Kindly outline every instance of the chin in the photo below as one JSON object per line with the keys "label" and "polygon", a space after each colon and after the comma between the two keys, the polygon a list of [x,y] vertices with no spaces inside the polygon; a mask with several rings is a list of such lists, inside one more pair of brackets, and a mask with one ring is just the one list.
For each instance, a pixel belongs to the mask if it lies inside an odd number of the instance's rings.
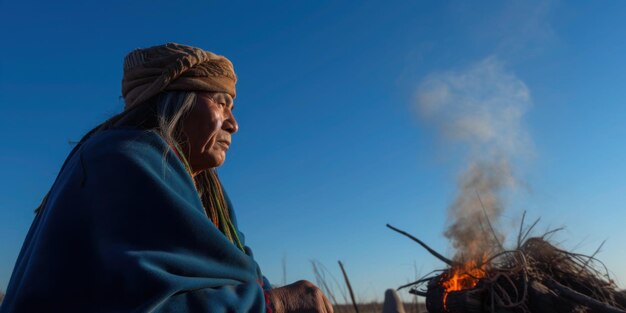
{"label": "chin", "polygon": [[225,157],[219,157],[215,158],[212,158],[209,163],[209,168],[216,168],[224,164],[225,160]]}
{"label": "chin", "polygon": [[216,165],[215,165],[211,168],[215,168],[219,167],[224,164],[224,160],[220,161],[222,162],[217,162]]}
{"label": "chin", "polygon": [[220,166],[224,163],[224,159],[219,160],[213,159],[209,159],[211,160],[203,160],[203,162],[198,162],[195,164],[192,163],[191,166],[194,172],[202,171],[210,169],[219,167]]}

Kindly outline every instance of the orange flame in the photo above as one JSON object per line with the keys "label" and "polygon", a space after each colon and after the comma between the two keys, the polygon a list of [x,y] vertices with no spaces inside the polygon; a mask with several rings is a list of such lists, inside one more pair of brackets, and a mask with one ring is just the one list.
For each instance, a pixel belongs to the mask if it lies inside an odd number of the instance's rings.
{"label": "orange flame", "polygon": [[443,278],[440,284],[444,289],[443,302],[445,311],[447,311],[447,305],[446,300],[450,292],[475,288],[480,279],[486,276],[486,272],[482,261],[480,266],[474,259],[457,266],[452,268],[447,273],[443,275]]}

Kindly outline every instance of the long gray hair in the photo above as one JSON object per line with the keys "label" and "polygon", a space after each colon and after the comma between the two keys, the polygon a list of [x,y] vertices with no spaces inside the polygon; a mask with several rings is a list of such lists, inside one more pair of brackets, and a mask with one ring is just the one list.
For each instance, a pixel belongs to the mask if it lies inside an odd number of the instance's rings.
{"label": "long gray hair", "polygon": [[179,148],[185,139],[182,133],[182,122],[195,105],[197,97],[196,92],[182,91],[173,91],[169,92],[164,92],[149,100],[114,116],[89,132],[81,141],[82,142],[95,133],[111,128],[124,127],[133,127],[146,130],[155,131],[171,146]]}
{"label": "long gray hair", "polygon": [[[182,122],[195,105],[197,97],[196,92],[184,91],[174,91],[170,92],[164,92],[144,102],[113,116],[88,132],[81,139],[65,161],[67,162],[83,143],[97,133],[109,129],[121,127],[130,127],[149,131],[153,131],[160,135],[168,145],[179,151],[182,144],[185,139],[182,130]],[[201,174],[196,176],[194,180],[198,193],[205,205],[210,202],[205,199],[209,197],[211,191],[205,183],[206,175]],[[46,203],[47,194],[40,205],[34,212],[39,212]],[[60,170],[62,171],[65,166],[65,163]],[[168,152],[164,151],[164,157]],[[214,170],[210,169],[205,172]]]}

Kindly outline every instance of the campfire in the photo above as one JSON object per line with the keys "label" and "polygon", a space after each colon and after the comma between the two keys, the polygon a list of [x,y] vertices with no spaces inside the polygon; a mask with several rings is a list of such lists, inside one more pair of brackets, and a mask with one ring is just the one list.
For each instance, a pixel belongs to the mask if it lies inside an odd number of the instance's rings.
{"label": "campfire", "polygon": [[460,71],[454,70],[428,75],[418,86],[415,103],[418,115],[425,126],[432,129],[453,160],[464,162],[465,166],[459,167],[456,195],[447,208],[446,228],[443,234],[455,250],[454,256],[450,259],[444,257],[414,237],[396,228],[391,228],[413,239],[446,264],[446,268],[406,286],[412,293],[425,297],[428,311],[432,313],[480,312],[626,312],[625,294],[620,293],[601,262],[593,255],[587,256],[563,250],[550,242],[551,231],[538,237],[529,236],[536,223],[526,226],[522,220],[516,243],[506,249],[503,244],[511,234],[498,227],[505,210],[511,206],[507,203],[529,187],[522,173],[534,151],[531,135],[525,127],[524,115],[533,105],[530,91],[524,81],[508,71],[493,57]]}
{"label": "campfire", "polygon": [[[486,270],[483,265],[485,262],[479,263],[474,260],[466,261],[468,262],[455,264],[441,275],[440,275],[439,279],[434,281],[434,285],[432,289],[437,291],[438,296],[432,296],[438,300],[440,293],[442,300],[437,302],[442,302],[444,311],[448,311],[449,304],[448,300],[448,296],[452,293],[476,288],[481,279],[483,279],[487,274]],[[454,303],[454,300],[449,301]]]}
{"label": "campfire", "polygon": [[412,283],[400,287],[399,289],[410,287],[410,293],[425,297],[427,310],[431,313],[516,312],[544,312],[548,313],[583,312],[599,312],[626,313],[626,294],[618,290],[616,285],[610,278],[608,271],[595,255],[587,256],[563,250],[550,243],[547,238],[551,231],[540,237],[527,237],[537,222],[523,232],[521,226],[516,248],[508,250],[502,249],[478,258],[460,259],[451,260],[443,256],[418,239],[407,233],[390,225],[388,227],[414,240],[448,266],[444,269],[436,271]]}

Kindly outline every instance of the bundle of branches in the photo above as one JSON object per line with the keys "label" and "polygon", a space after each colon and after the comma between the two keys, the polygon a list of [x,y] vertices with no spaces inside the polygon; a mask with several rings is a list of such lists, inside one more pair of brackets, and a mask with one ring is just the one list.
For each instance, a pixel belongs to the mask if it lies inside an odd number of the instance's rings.
{"label": "bundle of branches", "polygon": [[428,311],[432,313],[477,312],[596,312],[626,313],[626,294],[618,290],[616,285],[610,277],[607,269],[595,256],[599,250],[591,256],[565,251],[550,243],[546,236],[526,238],[530,230],[523,236],[519,235],[516,249],[506,250],[502,249],[488,258],[481,264],[476,265],[476,269],[481,273],[480,277],[475,276],[476,271],[468,271],[460,275],[476,280],[472,287],[454,291],[447,290],[447,283],[451,278],[453,270],[464,266],[444,257],[410,234],[391,226],[386,225],[392,229],[407,236],[420,244],[432,254],[447,264],[448,268],[436,271],[412,283],[400,287],[399,289],[411,287],[411,293],[426,297]]}

